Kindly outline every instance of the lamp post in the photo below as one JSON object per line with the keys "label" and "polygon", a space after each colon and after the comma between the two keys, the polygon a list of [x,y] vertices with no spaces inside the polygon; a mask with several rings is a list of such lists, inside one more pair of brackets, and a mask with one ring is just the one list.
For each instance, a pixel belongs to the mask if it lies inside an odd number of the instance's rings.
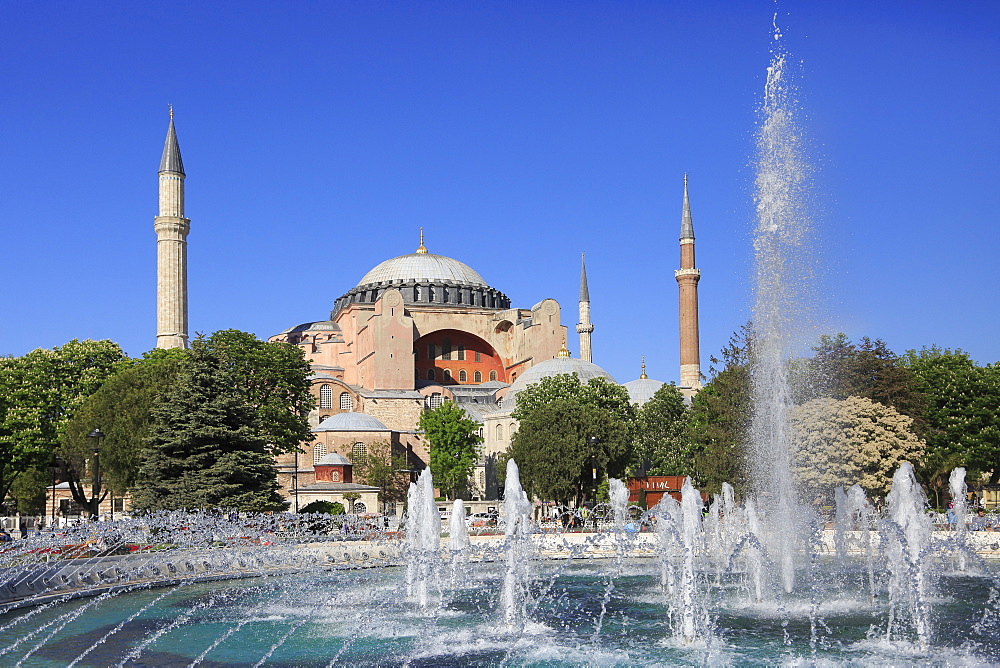
{"label": "lamp post", "polygon": [[58,456],[53,456],[52,462],[50,466],[52,477],[51,498],[52,498],[51,521],[50,527],[54,529],[56,521],[56,508],[57,504],[56,493],[57,476],[61,468],[61,461]]}
{"label": "lamp post", "polygon": [[297,448],[294,454],[294,469],[292,479],[293,477],[294,499],[294,512],[299,513],[298,484],[299,462],[299,454]]}
{"label": "lamp post", "polygon": [[101,443],[104,435],[99,428],[95,428],[87,436],[93,440],[93,472],[91,501],[92,507],[91,509],[92,519],[96,519],[100,513],[100,499],[101,479],[100,464],[99,459]]}
{"label": "lamp post", "polygon": [[592,436],[587,439],[590,446],[590,460],[592,471],[593,501],[596,501],[597,493],[597,447],[600,441],[597,437]]}

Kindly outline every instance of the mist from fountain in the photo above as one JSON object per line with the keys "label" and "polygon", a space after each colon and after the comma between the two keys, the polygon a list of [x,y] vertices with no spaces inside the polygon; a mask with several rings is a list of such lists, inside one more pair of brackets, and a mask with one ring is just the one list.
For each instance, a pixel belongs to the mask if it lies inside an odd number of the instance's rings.
{"label": "mist from fountain", "polygon": [[439,559],[438,555],[441,537],[441,519],[436,505],[431,471],[428,467],[422,471],[416,483],[411,483],[408,490],[405,522],[407,528],[406,573],[407,595],[422,608],[427,608],[431,604],[429,590],[437,580],[439,572]]}

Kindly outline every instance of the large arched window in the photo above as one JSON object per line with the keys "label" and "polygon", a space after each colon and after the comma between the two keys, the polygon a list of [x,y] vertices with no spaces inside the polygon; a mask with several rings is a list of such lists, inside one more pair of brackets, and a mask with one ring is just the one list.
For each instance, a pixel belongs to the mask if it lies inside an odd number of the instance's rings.
{"label": "large arched window", "polygon": [[503,443],[503,433],[504,433],[502,424],[496,424],[496,439],[498,443]]}
{"label": "large arched window", "polygon": [[333,408],[333,391],[332,386],[328,384],[325,384],[320,387],[320,408]]}
{"label": "large arched window", "polygon": [[490,381],[497,381],[497,373],[495,370],[491,370],[489,376]]}
{"label": "large arched window", "polygon": [[436,379],[435,372],[436,371],[432,368],[427,370],[427,380],[431,380],[432,381]]}
{"label": "large arched window", "polygon": [[340,409],[342,410],[351,411],[353,408],[353,401],[351,396],[348,392],[343,392],[340,396]]}
{"label": "large arched window", "polygon": [[452,380],[452,375],[451,370],[447,368],[443,370],[443,379],[446,383]]}
{"label": "large arched window", "polygon": [[355,465],[363,465],[367,463],[367,445],[363,442],[355,442],[352,448],[352,463]]}
{"label": "large arched window", "polygon": [[441,393],[433,393],[429,398],[427,404],[429,408],[433,410],[441,405],[443,400]]}
{"label": "large arched window", "polygon": [[468,379],[467,372],[464,368],[459,371],[459,382],[462,383],[466,383]]}
{"label": "large arched window", "polygon": [[476,369],[473,376],[475,384],[476,383],[482,383],[482,375],[481,371],[477,370]]}
{"label": "large arched window", "polygon": [[317,443],[314,447],[314,464],[327,455],[327,448],[326,444],[321,443]]}

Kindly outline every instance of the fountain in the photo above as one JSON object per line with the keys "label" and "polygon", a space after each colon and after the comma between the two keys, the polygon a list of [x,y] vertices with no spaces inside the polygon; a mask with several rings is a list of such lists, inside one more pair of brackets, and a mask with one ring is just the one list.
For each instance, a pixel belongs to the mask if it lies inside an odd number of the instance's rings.
{"label": "fountain", "polygon": [[668,496],[640,517],[629,517],[628,491],[619,480],[610,483],[610,521],[585,532],[543,532],[536,524],[514,460],[507,464],[501,535],[469,535],[462,501],[454,502],[445,546],[429,470],[409,487],[404,538],[378,527],[322,515],[243,515],[168,513],[81,525],[15,542],[0,551],[0,663],[21,666],[260,665],[443,665],[840,664],[994,664],[1000,662],[1000,593],[994,567],[981,556],[1000,556],[1000,538],[965,531],[965,471],[957,468],[950,481],[958,531],[935,531],[926,512],[926,501],[907,463],[896,472],[884,516],[873,507],[860,486],[837,490],[836,525],[826,529],[796,497],[785,422],[791,399],[785,365],[809,319],[807,291],[798,279],[810,261],[802,195],[808,171],[790,101],[783,51],[778,50],[768,72],[758,152],[752,439],[756,490],[740,503],[728,484],[709,504],[706,518],[702,494],[687,480],[678,499]]}

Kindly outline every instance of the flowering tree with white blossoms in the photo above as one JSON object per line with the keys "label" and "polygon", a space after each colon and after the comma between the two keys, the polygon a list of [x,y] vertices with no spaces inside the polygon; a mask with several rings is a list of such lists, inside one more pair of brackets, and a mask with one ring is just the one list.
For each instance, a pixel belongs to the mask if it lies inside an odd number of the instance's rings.
{"label": "flowering tree with white blossoms", "polygon": [[835,487],[858,484],[871,495],[884,496],[889,490],[894,472],[904,460],[917,467],[924,457],[925,443],[912,432],[912,419],[885,405],[858,396],[850,396],[842,400],[825,398],[810,400],[791,411],[790,424],[795,454],[794,465],[797,480],[802,487],[826,496],[832,496]]}

